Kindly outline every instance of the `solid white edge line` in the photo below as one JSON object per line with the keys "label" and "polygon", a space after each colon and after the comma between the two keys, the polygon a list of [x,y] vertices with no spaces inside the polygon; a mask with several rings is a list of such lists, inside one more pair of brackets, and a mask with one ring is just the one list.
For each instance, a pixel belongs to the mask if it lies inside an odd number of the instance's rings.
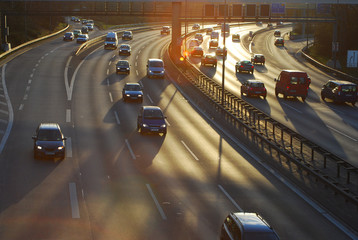
{"label": "solid white edge line", "polygon": [[333,131],[335,131],[335,132],[344,136],[356,142],[358,141],[358,140],[347,135],[334,128],[327,125],[327,127]]}
{"label": "solid white edge line", "polygon": [[126,143],[128,149],[129,149],[131,156],[133,160],[136,160],[136,157],[129,143],[128,139],[125,139],[125,143]]}
{"label": "solid white edge line", "polygon": [[66,122],[71,122],[71,109],[66,109]]}
{"label": "solid white edge line", "polygon": [[149,100],[152,104],[154,103],[150,96],[149,95],[148,93],[147,96]]}
{"label": "solid white edge line", "polygon": [[163,210],[155,196],[149,184],[146,184],[146,186],[152,198],[155,203],[158,210],[163,220],[166,220],[167,218]]}
{"label": "solid white edge line", "polygon": [[[232,141],[239,147],[252,157],[256,161],[266,169],[272,173],[273,175],[294,192],[305,201],[312,207],[333,224],[348,236],[354,239],[358,239],[356,233],[347,227],[333,216],[326,211],[323,211],[321,207],[315,202],[308,197],[301,191],[292,185],[280,175],[278,174],[271,168],[262,162],[254,153],[250,151],[243,145],[235,139],[227,132],[207,115],[207,113],[201,110],[195,103],[191,102],[192,105],[210,122],[219,129]],[[183,92],[177,84],[169,78],[173,84],[188,101],[190,101],[189,96]]]}
{"label": "solid white edge line", "polygon": [[296,111],[301,114],[302,114],[302,111],[300,111],[297,109],[283,102],[282,103],[282,104]]}
{"label": "solid white edge line", "polygon": [[219,188],[224,194],[231,202],[240,212],[243,212],[243,210],[234,200],[225,190],[220,184],[218,186]]}
{"label": "solid white edge line", "polygon": [[8,108],[9,116],[8,124],[5,132],[1,140],[0,147],[0,153],[2,153],[4,147],[10,134],[12,128],[14,116],[14,114],[10,99],[7,90],[5,78],[5,71],[7,63],[2,68],[2,82],[4,93]]}
{"label": "solid white edge line", "polygon": [[70,182],[69,184],[70,202],[71,204],[72,218],[80,218],[79,208],[77,196],[76,185],[74,182]]}
{"label": "solid white edge line", "polygon": [[113,98],[111,92],[109,92],[110,101],[113,102]]}
{"label": "solid white edge line", "polygon": [[191,150],[185,143],[182,139],[181,142],[187,150],[194,158],[196,161],[200,161],[199,160],[196,156]]}

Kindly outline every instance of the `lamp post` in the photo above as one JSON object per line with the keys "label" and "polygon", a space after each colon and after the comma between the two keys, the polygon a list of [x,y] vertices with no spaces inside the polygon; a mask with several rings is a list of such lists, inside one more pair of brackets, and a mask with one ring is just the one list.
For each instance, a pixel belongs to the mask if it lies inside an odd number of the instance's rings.
{"label": "lamp post", "polygon": [[225,82],[225,64],[227,52],[226,49],[226,21],[227,9],[226,0],[225,0],[224,11],[224,22],[222,26],[221,30],[225,30],[222,32],[224,33],[223,40],[223,56],[222,73],[222,98],[221,102],[223,106],[225,103],[225,94],[224,90]]}

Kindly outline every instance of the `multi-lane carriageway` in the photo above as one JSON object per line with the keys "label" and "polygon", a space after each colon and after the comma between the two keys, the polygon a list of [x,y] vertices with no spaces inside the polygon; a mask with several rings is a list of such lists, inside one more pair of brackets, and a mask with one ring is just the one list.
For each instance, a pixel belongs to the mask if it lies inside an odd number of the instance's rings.
{"label": "multi-lane carriageway", "polygon": [[[263,161],[252,151],[239,142],[234,143],[218,133],[212,123],[206,120],[190,103],[190,97],[179,91],[180,84],[176,84],[170,68],[164,80],[146,78],[146,59],[151,58],[161,58],[165,47],[171,41],[169,36],[161,36],[159,30],[136,33],[130,42],[133,54],[129,57],[119,57],[116,51],[103,50],[103,45],[92,51],[77,64],[73,65],[72,53],[78,47],[75,42],[62,42],[62,36],[33,48],[1,65],[1,75],[4,97],[8,96],[12,106],[7,113],[13,116],[12,129],[0,157],[0,207],[0,239],[218,239],[221,223],[229,211],[258,211],[274,228],[282,239],[357,239],[352,230],[306,195]],[[338,113],[344,113],[346,123],[357,109],[347,106],[332,106],[328,103],[318,103],[315,93],[320,86],[318,81],[314,85],[304,108],[302,102],[294,100],[285,102],[269,96],[267,100],[249,99],[278,117],[300,129],[305,126],[291,116],[296,111],[321,112],[312,115],[321,117],[321,123],[333,116],[339,120]],[[166,137],[151,135],[141,136],[136,130],[136,115],[141,104],[122,102],[121,90],[125,82],[139,82],[143,84],[145,92],[143,105],[158,105],[164,110],[169,127]],[[38,122],[59,122],[68,139],[67,158],[63,161],[34,161],[32,151],[32,136]],[[261,43],[272,51],[273,57],[267,52],[269,63],[254,73],[254,77],[262,78],[270,88],[272,77],[277,75],[277,63],[303,68],[282,49],[271,47],[269,32]],[[227,87],[235,90],[242,80],[252,76],[235,76],[231,67],[235,58],[248,56],[248,52],[238,44],[228,41],[234,51],[228,55]],[[128,58],[132,68],[129,76],[115,74],[115,62],[121,58]],[[252,25],[233,29],[243,35],[256,28]],[[221,70],[219,65],[216,70],[206,69],[215,79]],[[310,70],[311,79],[324,80],[314,76],[323,75]],[[105,33],[96,29],[89,37]],[[331,133],[330,137],[334,137],[342,141],[336,133]],[[350,133],[355,135],[353,122]],[[307,130],[310,134],[315,135],[314,131]]]}

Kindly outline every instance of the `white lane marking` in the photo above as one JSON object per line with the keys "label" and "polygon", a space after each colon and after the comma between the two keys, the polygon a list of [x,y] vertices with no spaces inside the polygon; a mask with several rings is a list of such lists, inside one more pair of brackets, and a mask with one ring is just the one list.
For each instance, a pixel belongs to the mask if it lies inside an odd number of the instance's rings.
{"label": "white lane marking", "polygon": [[347,135],[334,128],[327,125],[328,128],[346,137],[356,142],[357,140],[358,142],[358,140]]}
{"label": "white lane marking", "polygon": [[136,74],[138,77],[139,73],[138,70],[136,70]]}
{"label": "white lane marking", "polygon": [[67,137],[66,142],[66,158],[72,158],[72,141],[71,137]]}
{"label": "white lane marking", "polygon": [[136,57],[136,61],[138,58],[138,54]]}
{"label": "white lane marking", "polygon": [[[34,76],[33,72],[31,75],[30,73],[30,77],[33,78],[33,74]],[[34,71],[34,70],[33,69],[33,71]]]}
{"label": "white lane marking", "polygon": [[147,94],[147,98],[148,97],[150,102],[153,104],[154,103],[150,96]]}
{"label": "white lane marking", "polygon": [[28,98],[28,94],[25,94],[23,98],[23,100],[27,100]]}
{"label": "white lane marking", "polygon": [[135,64],[136,68],[138,66],[137,62],[136,60]]}
{"label": "white lane marking", "polygon": [[23,111],[24,105],[24,104],[21,104],[19,107],[20,112],[22,109]]}
{"label": "white lane marking", "polygon": [[148,190],[152,198],[155,203],[158,210],[163,220],[166,220],[167,218],[163,210],[155,196],[149,184],[146,184]]}
{"label": "white lane marking", "polygon": [[185,143],[182,139],[181,142],[187,150],[194,158],[196,161],[200,161],[199,160],[196,156],[191,150]]}
{"label": "white lane marking", "polygon": [[77,197],[76,184],[74,182],[70,182],[69,185],[70,200],[72,213],[72,218],[80,218],[80,215],[78,201]]}
{"label": "white lane marking", "polygon": [[283,102],[282,103],[282,104],[296,111],[297,111],[297,112],[302,114],[302,112],[295,108]]}
{"label": "white lane marking", "polygon": [[8,106],[9,118],[7,127],[5,132],[1,140],[0,147],[0,153],[1,153],[3,149],[10,134],[13,123],[14,114],[13,111],[12,105],[7,90],[5,78],[5,71],[7,64],[5,64],[2,68],[2,84],[6,101]]}
{"label": "white lane marking", "polygon": [[31,84],[32,82],[32,80],[30,78],[28,81],[28,84]]}
{"label": "white lane marking", "polygon": [[106,82],[107,80],[107,86],[109,86],[109,79],[107,77]]}
{"label": "white lane marking", "polygon": [[120,122],[119,117],[117,111],[114,111],[115,116],[117,124],[120,125]]}
{"label": "white lane marking", "polygon": [[112,62],[110,60],[108,65],[110,66]]}
{"label": "white lane marking", "polygon": [[110,101],[113,102],[113,98],[111,92],[109,92]]}
{"label": "white lane marking", "polygon": [[136,157],[129,143],[128,139],[125,139],[125,142],[129,150],[133,160],[136,160]]}
{"label": "white lane marking", "polygon": [[66,109],[66,122],[71,122],[71,109]]}
{"label": "white lane marking", "polygon": [[6,114],[7,116],[8,112],[9,111],[4,110],[0,110],[0,113]]}
{"label": "white lane marking", "polygon": [[107,69],[106,74],[109,75],[109,69]]}
{"label": "white lane marking", "polygon": [[243,212],[243,210],[234,200],[225,190],[220,184],[218,186],[219,188],[226,196],[232,203],[240,212]]}
{"label": "white lane marking", "polygon": [[27,86],[25,91],[29,92],[28,91],[30,90],[30,86]]}
{"label": "white lane marking", "polygon": [[40,64],[35,64],[35,67],[38,67],[39,65]]}

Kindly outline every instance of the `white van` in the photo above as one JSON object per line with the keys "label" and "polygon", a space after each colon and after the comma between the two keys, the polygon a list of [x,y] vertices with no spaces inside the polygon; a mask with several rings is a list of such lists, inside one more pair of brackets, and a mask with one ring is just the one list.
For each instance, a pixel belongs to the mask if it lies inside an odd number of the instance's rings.
{"label": "white van", "polygon": [[114,32],[108,32],[105,40],[104,49],[117,49],[118,43],[118,38],[116,33]]}

